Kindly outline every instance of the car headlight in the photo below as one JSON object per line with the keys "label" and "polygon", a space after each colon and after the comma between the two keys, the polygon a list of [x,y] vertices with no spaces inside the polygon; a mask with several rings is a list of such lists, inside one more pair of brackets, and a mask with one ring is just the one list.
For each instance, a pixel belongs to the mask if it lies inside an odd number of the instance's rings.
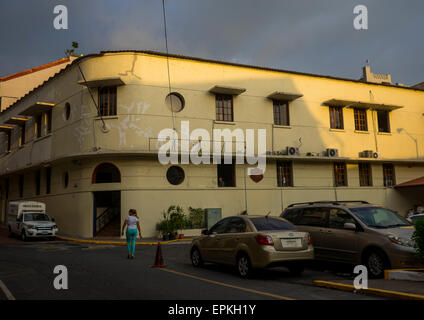
{"label": "car headlight", "polygon": [[35,225],[27,224],[25,225],[30,229],[35,229],[36,228]]}
{"label": "car headlight", "polygon": [[392,235],[388,235],[388,239],[393,243],[404,246],[410,247],[414,247],[415,242],[411,239],[404,238]]}

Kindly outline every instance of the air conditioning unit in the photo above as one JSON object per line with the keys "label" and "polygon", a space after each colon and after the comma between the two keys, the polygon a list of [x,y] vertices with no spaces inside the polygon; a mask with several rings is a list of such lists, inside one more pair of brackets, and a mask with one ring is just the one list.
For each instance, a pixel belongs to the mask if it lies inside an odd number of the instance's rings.
{"label": "air conditioning unit", "polygon": [[373,151],[371,150],[367,150],[363,151],[363,157],[366,158],[372,158],[373,156]]}
{"label": "air conditioning unit", "polygon": [[360,155],[361,158],[370,158],[377,159],[381,157],[380,153],[376,152],[372,150],[366,150],[360,153]]}
{"label": "air conditioning unit", "polygon": [[300,156],[299,148],[295,147],[290,147],[289,145],[286,149],[286,154],[290,156]]}
{"label": "air conditioning unit", "polygon": [[338,149],[336,149],[328,148],[326,151],[326,156],[329,157],[339,157]]}
{"label": "air conditioning unit", "polygon": [[306,155],[307,156],[319,157],[323,155],[322,154],[318,152],[307,152]]}

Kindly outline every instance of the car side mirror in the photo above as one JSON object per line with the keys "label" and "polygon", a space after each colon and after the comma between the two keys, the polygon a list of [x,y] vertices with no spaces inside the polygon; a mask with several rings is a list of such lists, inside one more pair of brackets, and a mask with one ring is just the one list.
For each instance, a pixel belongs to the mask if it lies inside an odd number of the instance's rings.
{"label": "car side mirror", "polygon": [[55,219],[53,218],[51,218],[52,222],[55,222]]}
{"label": "car side mirror", "polygon": [[355,224],[353,223],[345,223],[344,225],[344,229],[356,231],[357,228]]}
{"label": "car side mirror", "polygon": [[205,229],[201,231],[201,234],[204,235],[208,235],[209,233],[210,232],[206,229]]}

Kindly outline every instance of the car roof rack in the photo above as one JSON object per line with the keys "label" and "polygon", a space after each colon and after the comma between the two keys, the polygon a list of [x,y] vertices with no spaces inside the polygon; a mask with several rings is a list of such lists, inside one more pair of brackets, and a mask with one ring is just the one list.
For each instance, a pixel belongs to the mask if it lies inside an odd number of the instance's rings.
{"label": "car roof rack", "polygon": [[369,204],[369,202],[361,200],[347,200],[343,201],[321,201],[303,202],[290,204],[288,207],[289,208],[296,206],[305,205],[323,204],[327,204],[338,205],[350,203],[355,204],[353,203],[365,204]]}

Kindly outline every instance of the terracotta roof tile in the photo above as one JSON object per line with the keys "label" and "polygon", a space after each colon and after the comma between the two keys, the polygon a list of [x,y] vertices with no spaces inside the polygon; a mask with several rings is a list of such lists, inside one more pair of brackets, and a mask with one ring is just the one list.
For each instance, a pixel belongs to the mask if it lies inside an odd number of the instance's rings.
{"label": "terracotta roof tile", "polygon": [[395,186],[395,188],[409,187],[413,187],[424,186],[424,176],[419,178],[418,178],[402,183]]}
{"label": "terracotta roof tile", "polygon": [[26,70],[7,76],[2,77],[1,76],[0,81],[3,82],[10,80],[29,74],[46,69],[51,67],[70,62],[70,58],[66,58],[55,61],[36,67]]}

